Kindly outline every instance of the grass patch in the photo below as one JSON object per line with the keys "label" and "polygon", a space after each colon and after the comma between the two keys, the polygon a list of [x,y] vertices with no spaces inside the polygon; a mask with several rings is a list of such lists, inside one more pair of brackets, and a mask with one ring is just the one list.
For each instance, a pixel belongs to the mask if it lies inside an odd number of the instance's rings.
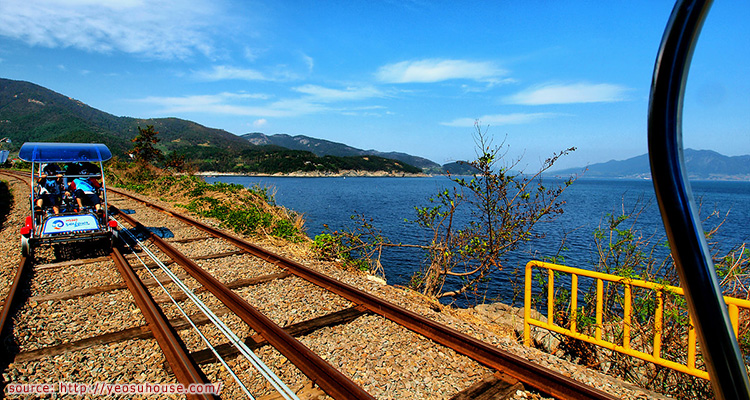
{"label": "grass patch", "polygon": [[197,215],[216,219],[221,222],[222,226],[240,234],[272,236],[293,242],[300,242],[307,239],[304,230],[304,221],[299,214],[276,205],[274,197],[268,188],[256,185],[247,189],[243,185],[220,183],[208,184],[198,177],[190,175],[173,175],[158,168],[129,165],[119,165],[115,162],[109,167],[107,179],[110,184],[129,189],[138,193],[168,201]]}

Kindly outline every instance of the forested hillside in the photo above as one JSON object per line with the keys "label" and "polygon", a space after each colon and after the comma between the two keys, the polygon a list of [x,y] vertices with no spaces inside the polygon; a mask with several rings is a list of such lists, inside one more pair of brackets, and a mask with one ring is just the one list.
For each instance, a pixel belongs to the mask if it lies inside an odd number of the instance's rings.
{"label": "forested hillside", "polygon": [[340,157],[363,156],[374,156],[396,160],[422,169],[429,172],[441,173],[441,169],[440,165],[428,159],[398,152],[382,152],[374,150],[366,150],[360,149],[341,143],[300,135],[292,136],[285,134],[266,135],[258,132],[253,132],[241,136],[254,144],[259,145],[275,145],[294,150],[308,151],[313,153],[318,156],[335,156]]}
{"label": "forested hillside", "polygon": [[17,150],[25,142],[31,141],[50,142],[94,142],[106,144],[117,157],[125,158],[133,146],[131,140],[138,135],[138,128],[153,126],[155,131],[159,132],[156,147],[166,155],[173,152],[182,155],[199,170],[225,172],[250,172],[267,173],[303,171],[319,171],[334,172],[346,169],[413,173],[422,171],[406,163],[379,157],[319,157],[309,151],[295,151],[276,146],[258,146],[227,131],[209,128],[193,122],[176,118],[164,118],[142,119],[115,116],[91,107],[79,101],[32,83],[0,78],[0,137],[11,138],[10,150]]}

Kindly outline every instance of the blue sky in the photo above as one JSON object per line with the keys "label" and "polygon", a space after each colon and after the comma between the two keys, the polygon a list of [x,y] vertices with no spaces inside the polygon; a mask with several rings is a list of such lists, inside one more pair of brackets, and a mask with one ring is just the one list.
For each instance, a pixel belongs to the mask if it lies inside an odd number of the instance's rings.
{"label": "blue sky", "polygon": [[[646,152],[646,117],[651,76],[658,46],[673,5],[670,1],[374,1],[335,1],[119,0],[3,0],[0,4],[0,77],[33,82],[118,116],[183,118],[239,135],[250,132],[298,134],[342,142],[359,148],[407,152],[441,163],[474,157],[473,124],[476,119],[509,148],[508,157],[521,157],[530,170],[554,152],[573,146],[579,149],[558,163],[561,168],[632,157]],[[685,98],[684,147],[715,150],[727,155],[750,154],[750,29],[750,4],[746,1],[716,1],[708,16],[694,56]]]}

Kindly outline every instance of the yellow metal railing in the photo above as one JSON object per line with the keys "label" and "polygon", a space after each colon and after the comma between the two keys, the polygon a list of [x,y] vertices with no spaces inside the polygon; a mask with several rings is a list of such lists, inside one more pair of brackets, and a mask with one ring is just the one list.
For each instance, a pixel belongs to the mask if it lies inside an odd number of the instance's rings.
{"label": "yellow metal railing", "polygon": [[[661,357],[661,335],[663,327],[663,291],[685,296],[682,288],[633,279],[586,270],[537,261],[532,261],[526,264],[525,277],[524,342],[527,347],[531,344],[530,332],[532,325],[577,339],[698,377],[710,379],[706,370],[696,368],[696,335],[691,317],[688,328],[688,346],[685,365]],[[651,354],[631,348],[632,292],[634,287],[653,290],[656,294],[656,307],[654,315],[655,324]],[[622,343],[616,343],[602,338],[603,322],[603,294],[604,280],[623,285],[623,294]],[[596,319],[594,336],[578,331],[576,326],[578,307],[578,276],[593,278],[596,282]],[[554,323],[554,289],[555,271],[571,275],[569,330]],[[534,267],[548,270],[547,301],[547,323],[531,318],[531,303],[532,271]],[[750,301],[724,296],[736,336],[738,334],[739,308],[750,309]]]}

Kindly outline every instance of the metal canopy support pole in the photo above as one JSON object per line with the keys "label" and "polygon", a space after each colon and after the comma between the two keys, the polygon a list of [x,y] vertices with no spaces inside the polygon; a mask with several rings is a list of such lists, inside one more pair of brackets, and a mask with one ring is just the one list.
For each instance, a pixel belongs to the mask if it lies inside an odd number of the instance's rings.
{"label": "metal canopy support pole", "polygon": [[[32,161],[31,164],[31,170],[30,193],[30,213],[32,220],[32,238],[35,234],[37,226],[36,221],[36,211],[35,213],[36,205],[36,200],[34,195],[35,189],[37,182],[36,178],[34,176],[36,163]],[[39,171],[41,174],[41,164],[39,164]]]}
{"label": "metal canopy support pole", "polygon": [[683,94],[691,57],[701,27],[712,0],[678,0],[673,10],[660,46],[653,75],[648,120],[648,143],[652,177],[657,199],[673,255],[691,313],[696,323],[696,329],[715,395],[719,399],[750,399],[750,386],[747,373],[722,295],[684,167],[682,148],[682,130],[681,123]]}

